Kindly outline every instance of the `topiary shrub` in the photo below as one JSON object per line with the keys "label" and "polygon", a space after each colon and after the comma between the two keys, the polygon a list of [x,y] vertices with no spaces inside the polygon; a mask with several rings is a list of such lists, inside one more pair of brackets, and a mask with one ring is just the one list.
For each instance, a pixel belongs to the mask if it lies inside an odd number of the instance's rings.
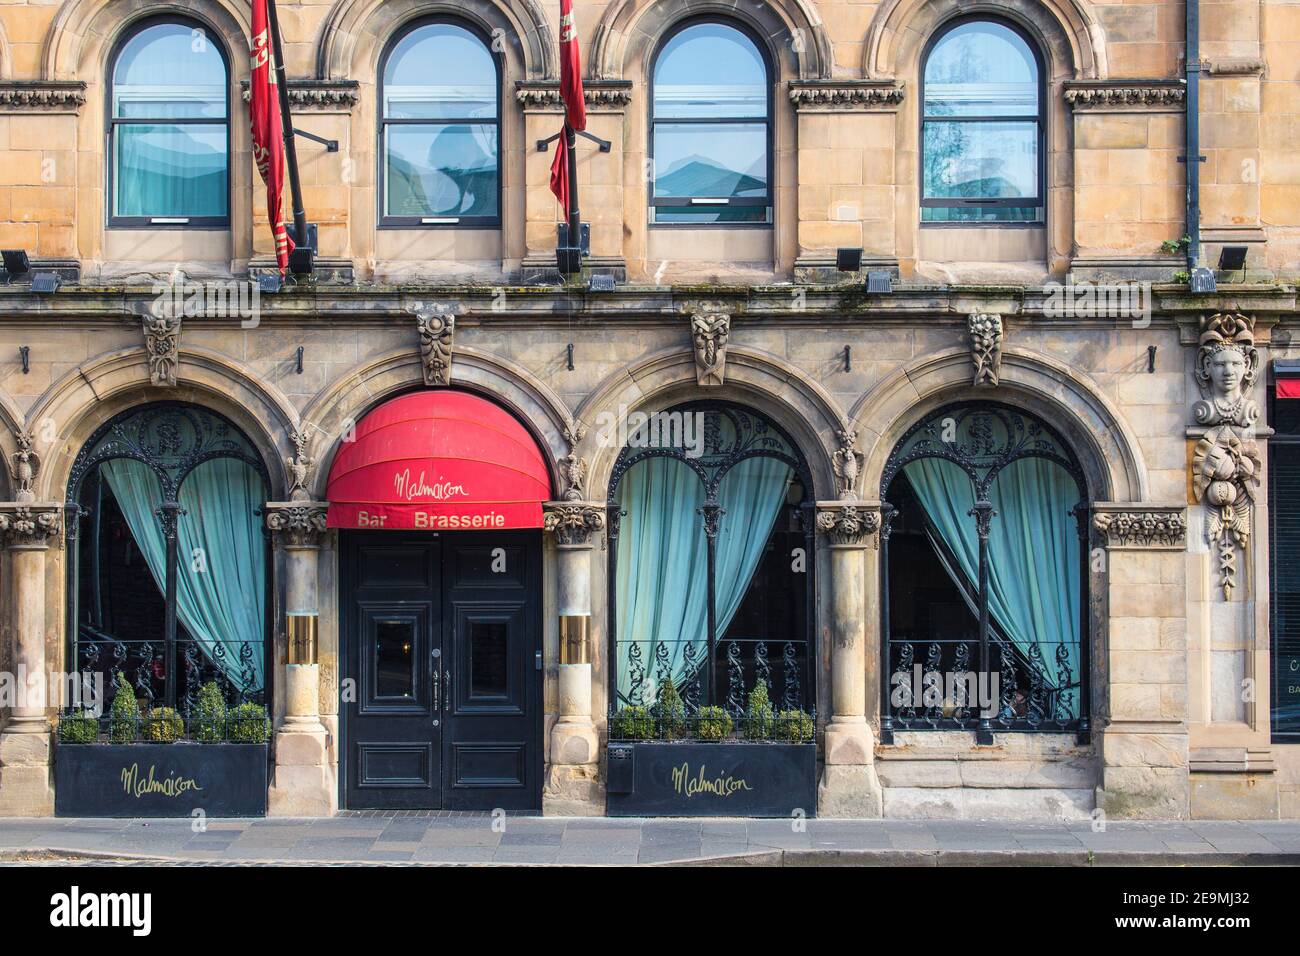
{"label": "topiary shrub", "polygon": [[270,724],[265,706],[255,703],[244,703],[230,710],[227,720],[227,739],[233,743],[266,743],[270,735]]}
{"label": "topiary shrub", "polygon": [[667,680],[660,687],[655,709],[660,737],[669,740],[680,738],[685,734],[686,716],[684,704],[671,680]]}
{"label": "topiary shrub", "polygon": [[733,728],[733,722],[731,717],[724,708],[717,706],[707,706],[700,708],[696,725],[696,735],[698,739],[708,741],[718,741],[726,739],[731,735]]}
{"label": "topiary shrub", "polygon": [[110,725],[109,732],[110,740],[115,743],[128,743],[136,740],[139,727],[139,707],[132,688],[122,672],[118,672],[116,679],[117,690],[110,709]]}
{"label": "topiary shrub", "polygon": [[191,725],[194,738],[200,742],[209,743],[222,742],[225,738],[227,710],[224,698],[216,682],[210,681],[200,687],[198,699],[191,714]]}
{"label": "topiary shrub", "polygon": [[173,743],[184,735],[184,724],[182,719],[175,709],[168,707],[155,707],[149,711],[144,723],[143,738],[151,742],[162,743]]}
{"label": "topiary shrub", "polygon": [[66,714],[60,718],[57,728],[60,742],[65,743],[95,743],[98,738],[98,721],[93,712],[89,711]]}
{"label": "topiary shrub", "polygon": [[804,742],[812,740],[814,733],[814,722],[812,716],[801,710],[783,710],[776,715],[776,722],[775,735],[778,739],[793,742]]}
{"label": "topiary shrub", "polygon": [[768,739],[773,734],[774,714],[766,684],[761,680],[750,694],[745,717],[744,735],[747,739],[756,740]]}
{"label": "topiary shrub", "polygon": [[629,740],[647,740],[654,738],[655,728],[655,720],[649,708],[637,705],[622,707],[611,719],[610,734],[614,739]]}

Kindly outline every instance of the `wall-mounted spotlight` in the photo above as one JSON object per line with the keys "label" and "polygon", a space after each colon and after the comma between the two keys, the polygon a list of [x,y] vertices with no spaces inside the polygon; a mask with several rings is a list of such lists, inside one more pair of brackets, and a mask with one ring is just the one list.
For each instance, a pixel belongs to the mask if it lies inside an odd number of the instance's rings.
{"label": "wall-mounted spotlight", "polygon": [[1244,270],[1248,251],[1248,247],[1243,245],[1225,245],[1221,247],[1218,267],[1219,271],[1235,272]]}
{"label": "wall-mounted spotlight", "polygon": [[19,347],[19,351],[21,363],[22,373],[27,375],[30,371],[30,350],[29,346],[24,345]]}
{"label": "wall-mounted spotlight", "polygon": [[304,366],[303,366],[305,350],[303,346],[298,346],[296,352],[296,374],[303,374]]}
{"label": "wall-mounted spotlight", "polygon": [[843,351],[843,371],[847,373],[851,371],[851,348],[849,345],[845,345]]}
{"label": "wall-mounted spotlight", "polygon": [[841,272],[855,273],[861,270],[862,250],[858,248],[841,247],[836,249],[836,269]]}
{"label": "wall-mounted spotlight", "polygon": [[58,291],[62,280],[58,274],[53,272],[38,272],[33,275],[31,282],[31,288],[34,293],[43,294],[52,294]]}
{"label": "wall-mounted spotlight", "polygon": [[574,344],[570,342],[567,346],[567,371],[574,371]]}
{"label": "wall-mounted spotlight", "polygon": [[1155,366],[1157,350],[1157,345],[1149,345],[1147,348],[1147,372],[1153,374],[1155,371]]}
{"label": "wall-mounted spotlight", "polygon": [[30,271],[30,263],[26,251],[19,249],[17,250],[0,250],[0,258],[6,273],[6,284],[14,279],[26,276]]}

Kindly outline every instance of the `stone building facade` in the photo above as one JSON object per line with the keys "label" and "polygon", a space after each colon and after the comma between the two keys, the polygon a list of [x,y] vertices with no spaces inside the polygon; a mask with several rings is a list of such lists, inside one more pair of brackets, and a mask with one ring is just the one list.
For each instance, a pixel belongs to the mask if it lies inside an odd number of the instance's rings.
{"label": "stone building facade", "polygon": [[[632,0],[577,5],[590,131],[610,148],[580,139],[578,165],[589,272],[566,280],[555,271],[557,206],[547,186],[552,155],[537,146],[561,127],[555,9],[529,0],[282,0],[279,6],[295,123],[323,141],[298,139],[305,205],[318,230],[316,275],[237,308],[210,297],[274,266],[264,200],[252,161],[246,112],[250,6],[233,0],[4,2],[0,4],[0,243],[62,281],[44,293],[17,274],[0,292],[0,538],[0,665],[31,674],[80,671],[76,496],[90,447],[133,410],[180,404],[213,412],[245,438],[267,483],[260,518],[271,541],[265,687],[274,722],[269,812],[312,816],[352,805],[340,686],[349,674],[347,545],[368,532],[337,529],[327,489],[341,449],[385,401],[427,391],[469,393],[504,409],[534,438],[551,480],[541,525],[536,790],[545,813],[605,813],[609,717],[621,709],[614,535],[630,533],[617,485],[629,459],[603,423],[703,404],[749,411],[795,449],[810,550],[803,710],[816,713],[816,808],[825,816],[1263,818],[1300,816],[1300,737],[1277,720],[1274,600],[1270,442],[1292,336],[1300,258],[1300,82],[1291,53],[1300,41],[1300,7],[1263,0],[1200,4],[1200,236],[1204,263],[1244,246],[1245,268],[1218,272],[1217,292],[1192,293],[1185,274],[1183,5],[1163,2],[887,0],[883,2]],[[890,489],[922,429],[978,409],[1051,445],[1083,494],[1075,600],[1079,638],[1051,666],[1015,658],[1015,674],[1047,676],[1048,713],[1028,694],[986,725],[957,719],[953,701],[889,703],[893,675],[928,643],[892,640],[888,562],[900,559]],[[498,72],[496,215],[400,218],[384,203],[383,73],[400,37],[422,23],[456,23],[483,41]],[[653,75],[670,39],[692,24],[735,26],[757,49],[772,90],[764,116],[767,206],[750,218],[655,220]],[[107,136],[125,137],[112,91],[118,60],[143,25],[179,23],[226,63],[227,214],[211,225],[125,215]],[[1038,203],[1026,217],[926,219],[925,66],[945,32],[967,22],[1000,24],[1020,39],[1038,69],[1031,133]],[[57,708],[27,701],[0,709],[0,815],[53,813]],[[294,655],[295,618],[311,619],[312,654]],[[836,270],[838,249],[861,250],[861,266]],[[614,291],[592,291],[590,272],[614,276]]]}

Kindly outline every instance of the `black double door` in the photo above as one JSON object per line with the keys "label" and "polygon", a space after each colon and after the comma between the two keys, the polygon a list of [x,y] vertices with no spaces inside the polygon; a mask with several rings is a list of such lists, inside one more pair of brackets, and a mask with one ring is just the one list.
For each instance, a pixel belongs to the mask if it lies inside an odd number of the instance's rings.
{"label": "black double door", "polygon": [[355,531],[344,534],[341,555],[343,606],[341,659],[346,680],[342,685],[343,805],[352,809],[541,810],[542,679],[540,621],[540,532],[443,533]]}

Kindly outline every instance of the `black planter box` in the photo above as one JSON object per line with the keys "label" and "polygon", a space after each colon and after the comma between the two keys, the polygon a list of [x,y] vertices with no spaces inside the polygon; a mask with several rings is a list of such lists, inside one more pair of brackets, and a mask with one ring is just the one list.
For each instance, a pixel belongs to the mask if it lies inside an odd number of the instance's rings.
{"label": "black planter box", "polygon": [[266,815],[268,779],[268,746],[264,743],[212,743],[175,742],[169,743],[99,744],[57,744],[55,755],[55,816],[114,817],[188,817],[197,808],[210,817],[250,817]]}
{"label": "black planter box", "polygon": [[816,747],[814,743],[726,742],[645,742],[609,743],[607,750],[607,812],[609,816],[786,817],[800,811],[810,818],[816,814]]}

